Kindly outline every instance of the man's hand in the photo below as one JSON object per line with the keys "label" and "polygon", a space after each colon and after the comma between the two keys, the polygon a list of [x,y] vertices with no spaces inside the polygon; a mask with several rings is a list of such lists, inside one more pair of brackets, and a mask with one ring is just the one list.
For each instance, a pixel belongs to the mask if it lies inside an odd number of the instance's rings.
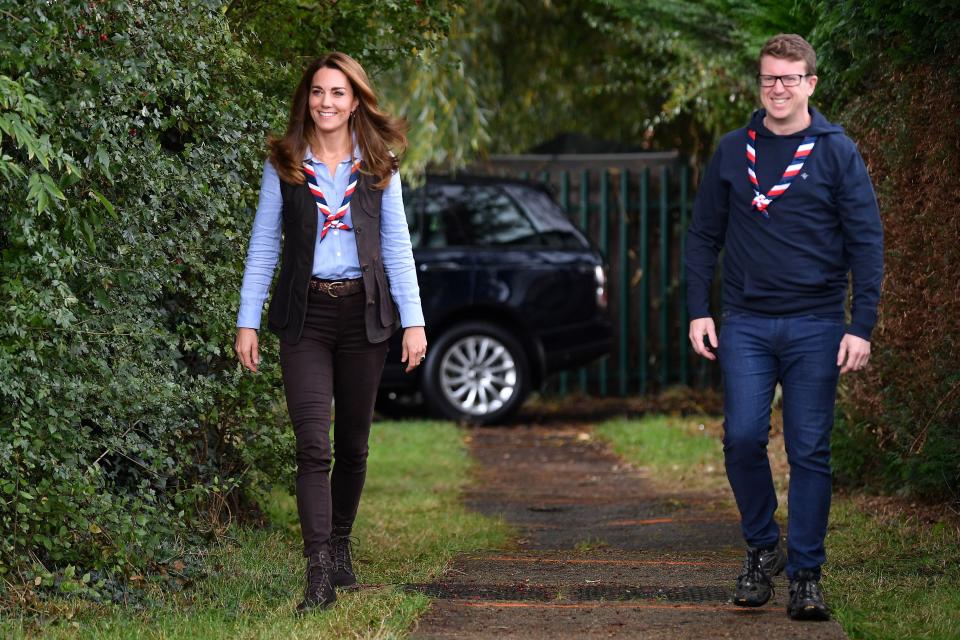
{"label": "man's hand", "polygon": [[258,365],[260,360],[258,346],[258,335],[256,330],[251,328],[238,328],[235,343],[235,352],[242,365],[256,374]]}
{"label": "man's hand", "polygon": [[710,317],[693,319],[690,323],[689,335],[689,339],[696,353],[701,356],[709,360],[716,360],[717,356],[704,344],[704,336],[714,350],[719,347],[714,320]]}
{"label": "man's hand", "polygon": [[850,371],[858,371],[863,369],[866,365],[869,359],[870,353],[870,342],[859,337],[849,334],[845,334],[840,344],[837,359],[837,366],[842,366],[840,373],[844,374]]}
{"label": "man's hand", "polygon": [[402,339],[402,349],[401,362],[406,362],[407,366],[404,371],[408,373],[421,364],[425,358],[427,343],[425,335],[425,330],[423,326],[413,326],[405,328]]}

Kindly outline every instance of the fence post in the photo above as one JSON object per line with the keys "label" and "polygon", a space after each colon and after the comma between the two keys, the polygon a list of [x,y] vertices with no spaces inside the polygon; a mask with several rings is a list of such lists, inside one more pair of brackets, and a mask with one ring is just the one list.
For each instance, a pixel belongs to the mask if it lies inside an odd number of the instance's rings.
{"label": "fence post", "polygon": [[669,333],[668,329],[669,315],[668,292],[669,284],[669,222],[668,199],[669,169],[663,165],[660,174],[659,209],[660,259],[660,314],[659,329],[660,343],[658,351],[660,364],[660,386],[661,390],[667,386],[669,377]]}
{"label": "fence post", "polygon": [[640,284],[639,299],[639,389],[641,394],[645,394],[647,390],[649,357],[647,348],[649,327],[649,233],[648,229],[649,221],[649,190],[650,172],[648,168],[644,168],[640,176],[639,197],[640,210],[639,219],[639,242],[638,246],[639,254]]}
{"label": "fence post", "polygon": [[626,168],[620,171],[620,213],[618,230],[620,275],[619,292],[619,309],[620,351],[619,355],[618,390],[621,397],[626,396],[628,392],[628,359],[629,337],[628,321],[629,287],[628,224],[629,200],[629,172]]}

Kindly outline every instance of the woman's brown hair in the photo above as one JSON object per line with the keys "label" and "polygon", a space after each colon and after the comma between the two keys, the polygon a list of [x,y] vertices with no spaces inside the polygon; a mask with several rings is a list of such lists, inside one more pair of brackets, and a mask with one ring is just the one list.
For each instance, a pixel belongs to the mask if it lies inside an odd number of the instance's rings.
{"label": "woman's brown hair", "polygon": [[331,52],[316,59],[307,66],[294,92],[287,129],[282,137],[269,139],[270,159],[282,180],[294,184],[302,184],[305,180],[302,170],[302,162],[306,148],[314,130],[314,124],[309,112],[309,99],[314,74],[321,68],[337,69],[346,75],[359,105],[349,120],[350,133],[355,136],[363,162],[362,171],[376,178],[375,188],[382,189],[388,185],[392,175],[398,168],[397,155],[407,147],[406,121],[392,117],[379,108],[377,97],[366,73],[360,64],[349,55],[339,52]]}

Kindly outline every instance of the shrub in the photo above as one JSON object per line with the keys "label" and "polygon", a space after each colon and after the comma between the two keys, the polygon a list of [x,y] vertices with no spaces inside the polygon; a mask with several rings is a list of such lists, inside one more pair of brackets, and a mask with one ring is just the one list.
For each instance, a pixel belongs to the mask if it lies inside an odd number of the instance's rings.
{"label": "shrub", "polygon": [[[219,2],[159,2],[3,0],[0,33],[0,174],[2,193],[0,295],[5,311],[0,344],[0,573],[45,580],[58,568],[99,569],[120,577],[178,557],[182,543],[221,527],[263,479],[291,478],[290,434],[276,423],[278,377],[274,366],[258,376],[240,376],[231,352],[238,292],[268,117],[282,116],[281,106],[249,89],[252,61],[230,34]],[[266,341],[265,362],[275,361],[272,342]]]}
{"label": "shrub", "polygon": [[840,399],[841,421],[833,439],[838,478],[849,483],[960,502],[960,373],[955,354],[960,345],[956,324],[960,314],[960,230],[956,215],[960,194],[954,177],[960,172],[960,66],[960,8],[953,2],[938,0],[934,2],[820,3],[822,15],[813,39],[823,60],[821,76],[836,115],[859,145],[876,186],[885,233],[885,275],[871,363],[866,373],[845,379]]}
{"label": "shrub", "polygon": [[[880,74],[874,89],[848,105],[843,116],[859,143],[877,187],[885,234],[885,278],[871,364],[865,375],[849,378],[841,403],[847,428],[838,430],[838,463],[842,476],[859,483],[957,501],[960,482],[960,370],[955,359],[960,340],[956,332],[960,309],[960,235],[955,214],[960,197],[953,182],[960,169],[957,134],[960,84],[943,68],[924,66],[914,70]],[[935,93],[942,99],[928,100]]]}

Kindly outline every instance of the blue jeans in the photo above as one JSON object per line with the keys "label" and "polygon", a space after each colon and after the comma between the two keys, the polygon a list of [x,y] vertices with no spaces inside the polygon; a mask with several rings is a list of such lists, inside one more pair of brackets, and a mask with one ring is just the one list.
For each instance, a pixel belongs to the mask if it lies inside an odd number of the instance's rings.
{"label": "blue jeans", "polygon": [[774,518],[777,502],[767,451],[771,406],[776,384],[781,383],[783,394],[783,414],[785,446],[790,467],[788,529],[788,576],[804,568],[818,575],[825,558],[824,544],[831,498],[830,436],[834,420],[834,408],[839,371],[835,361],[844,330],[843,320],[812,316],[769,318],[731,312],[725,315],[719,339],[718,356],[723,376],[725,421],[723,442],[727,475],[741,515],[742,532],[748,546],[771,547],[779,541],[780,531]]}

